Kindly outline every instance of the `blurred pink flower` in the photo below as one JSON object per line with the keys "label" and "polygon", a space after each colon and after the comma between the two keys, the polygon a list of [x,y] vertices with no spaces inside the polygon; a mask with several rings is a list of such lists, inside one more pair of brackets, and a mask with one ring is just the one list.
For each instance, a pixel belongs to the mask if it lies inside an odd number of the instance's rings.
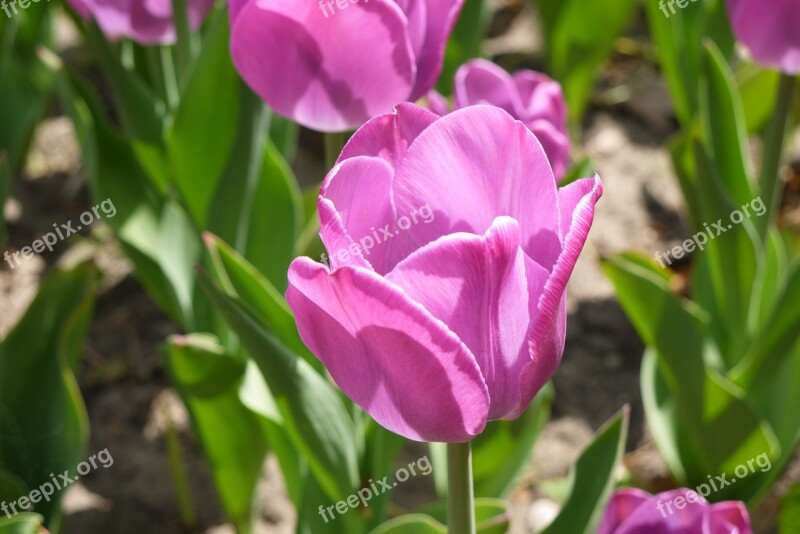
{"label": "blurred pink flower", "polygon": [[[566,115],[566,106],[561,87],[558,83],[541,73],[529,70],[521,70],[511,75],[492,62],[480,59],[476,59],[462,65],[457,72],[453,89],[454,107],[458,109],[477,104],[488,104],[500,107],[525,124],[539,139],[551,163],[556,179],[561,180],[569,164],[570,143],[568,135]],[[430,109],[439,115],[443,115],[449,112],[447,101],[435,91],[431,91],[428,96]]]}
{"label": "blurred pink flower", "polygon": [[748,512],[743,503],[736,501],[732,501],[710,504],[701,496],[692,490],[678,489],[653,495],[637,489],[630,488],[617,491],[612,498],[596,534],[752,534]]}
{"label": "blurred pink flower", "polygon": [[342,390],[384,427],[413,440],[463,442],[481,433],[488,420],[517,418],[555,372],[564,351],[566,320],[566,285],[589,232],[602,187],[599,177],[582,179],[558,191],[545,154],[530,130],[503,110],[492,106],[472,106],[441,117],[413,104],[399,104],[394,113],[373,118],[357,131],[322,184],[318,205],[322,239],[330,255],[331,268],[306,258],[297,258],[290,267],[287,300],[294,313],[302,340],[325,365]]}
{"label": "blurred pink flower", "polygon": [[231,49],[234,63],[247,84],[275,111],[307,127],[326,132],[343,131],[357,128],[371,117],[391,111],[397,103],[420,98],[433,86],[441,70],[446,42],[463,4],[463,0],[340,0],[334,1],[264,0],[229,0],[232,24]]}
{"label": "blurred pink flower", "polygon": [[747,46],[756,62],[775,68],[792,75],[800,74],[800,3],[796,0],[771,0],[767,3],[762,0],[727,0],[727,7],[732,26],[737,39]]}
{"label": "blurred pink flower", "polygon": [[[172,20],[172,7],[171,0],[66,0],[84,20],[94,19],[108,39],[128,38],[142,45],[152,45],[173,44],[176,39],[176,33]],[[191,29],[198,29],[214,5],[214,0],[187,0],[187,5]]]}

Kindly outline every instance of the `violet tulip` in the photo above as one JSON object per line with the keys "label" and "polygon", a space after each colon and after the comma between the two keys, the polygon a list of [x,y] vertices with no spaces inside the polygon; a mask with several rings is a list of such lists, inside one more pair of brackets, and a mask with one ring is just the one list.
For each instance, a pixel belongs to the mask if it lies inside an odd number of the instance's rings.
{"label": "violet tulip", "polygon": [[325,132],[334,132],[355,129],[372,117],[389,112],[398,102],[418,100],[433,86],[441,70],[446,42],[463,4],[463,0],[319,0],[229,0],[232,26],[231,51],[235,66],[248,85],[276,112],[310,128]]}
{"label": "violet tulip", "polygon": [[624,489],[616,492],[612,498],[596,534],[753,534],[748,513],[743,503],[736,501],[731,501],[709,504],[699,493],[686,489],[678,489],[653,495],[637,489]]}
{"label": "violet tulip", "polygon": [[497,106],[472,106],[441,117],[413,104],[400,104],[394,113],[373,118],[356,132],[323,183],[318,202],[322,241],[327,249],[330,267],[307,258],[297,258],[290,267],[287,297],[303,341],[324,364],[341,389],[381,425],[412,440],[462,443],[481,433],[488,420],[517,418],[555,372],[563,354],[566,324],[565,289],[593,221],[595,205],[603,190],[599,177],[586,178],[559,190],[541,145],[529,129]]}
{"label": "violet tulip", "polygon": [[[156,45],[173,44],[176,40],[176,31],[173,21],[171,0],[66,0],[84,20],[94,19],[105,35],[110,39],[128,38],[142,45]],[[186,0],[190,29],[197,30],[214,5],[214,0]]]}
{"label": "violet tulip", "polygon": [[747,46],[756,62],[768,66],[776,68],[790,75],[800,74],[800,34],[797,29],[800,25],[800,3],[795,0],[772,0],[766,4],[763,0],[727,0],[727,7],[733,30],[737,39]]}
{"label": "violet tulip", "polygon": [[[519,70],[512,75],[490,61],[478,59],[464,64],[457,70],[453,91],[454,108],[458,109],[477,104],[488,104],[500,107],[525,124],[536,136],[542,144],[557,180],[562,178],[569,164],[570,143],[568,134],[566,104],[561,87],[558,83],[544,74],[529,70]],[[429,95],[429,107],[433,112],[443,115],[449,112],[447,101],[440,95],[433,91]]]}

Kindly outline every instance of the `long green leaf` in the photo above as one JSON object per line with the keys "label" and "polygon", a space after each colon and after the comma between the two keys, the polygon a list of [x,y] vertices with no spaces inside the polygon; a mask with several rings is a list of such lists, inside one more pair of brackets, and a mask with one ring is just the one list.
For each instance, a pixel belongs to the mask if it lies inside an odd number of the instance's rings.
{"label": "long green leaf", "polygon": [[320,485],[331,499],[337,500],[352,493],[358,487],[357,448],[352,420],[348,415],[340,398],[331,385],[306,362],[288,350],[259,324],[238,300],[227,296],[211,282],[206,274],[201,273],[200,282],[219,312],[238,335],[243,345],[258,365],[275,399],[292,442],[307,460],[312,471]]}
{"label": "long green leaf", "polygon": [[626,407],[598,431],[594,440],[582,453],[571,473],[571,491],[559,515],[541,534],[581,533],[586,534],[593,532],[600,520],[602,513],[615,485],[614,472],[624,452],[628,433],[629,409]]}

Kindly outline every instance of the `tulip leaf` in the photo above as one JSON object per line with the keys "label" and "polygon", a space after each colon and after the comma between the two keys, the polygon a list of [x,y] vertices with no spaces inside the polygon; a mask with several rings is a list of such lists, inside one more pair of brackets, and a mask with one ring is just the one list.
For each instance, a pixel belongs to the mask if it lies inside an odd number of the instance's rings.
{"label": "tulip leaf", "polygon": [[571,482],[569,495],[557,517],[541,534],[581,533],[588,534],[595,530],[615,485],[614,472],[623,455],[628,434],[629,416],[629,409],[627,405],[623,410],[602,427],[597,433],[592,443],[584,449],[572,470],[570,476]]}
{"label": "tulip leaf", "polygon": [[482,433],[473,440],[473,463],[475,490],[475,495],[479,497],[503,497],[511,490],[518,475],[532,454],[536,439],[548,420],[553,396],[553,388],[549,383],[537,396],[521,417],[512,421],[499,420],[490,422]]}
{"label": "tulip leaf", "polygon": [[447,534],[447,528],[436,520],[429,516],[421,514],[408,514],[389,521],[372,530],[370,534]]}
{"label": "tulip leaf", "polygon": [[485,0],[465,0],[464,5],[454,27],[446,47],[444,60],[441,73],[436,87],[439,92],[448,95],[452,93],[455,75],[458,68],[468,61],[481,55],[481,45],[486,35],[489,21],[489,12]]}
{"label": "tulip leaf", "polygon": [[737,205],[748,203],[755,197],[755,187],[751,179],[752,163],[749,159],[746,124],[743,106],[732,74],[719,48],[708,40],[704,47],[703,75],[701,86],[700,100],[705,138],[714,157],[714,165],[727,193]]}
{"label": "tulip leaf", "polygon": [[[646,261],[633,261],[630,255],[621,255],[604,261],[603,270],[614,285],[622,306],[645,342],[657,354],[658,368],[676,404],[673,437],[685,432],[688,440],[672,444],[666,456],[672,455],[677,444],[689,443],[689,448],[680,451],[689,484],[701,484],[707,473],[732,473],[736,466],[763,453],[774,457],[781,448],[769,424],[756,414],[739,389],[711,366],[716,361],[706,342],[708,330],[701,313],[672,293],[668,283],[655,265],[648,267]],[[734,488],[738,497],[749,497],[758,481],[759,476],[752,476]]]}
{"label": "tulip leaf", "polygon": [[795,483],[784,496],[782,500],[780,513],[778,517],[778,534],[800,534],[800,483]]}
{"label": "tulip leaf", "polygon": [[[108,75],[115,103],[126,131],[133,137],[153,146],[162,147],[164,126],[167,111],[164,101],[160,98],[134,73],[125,68],[98,26],[95,22],[91,22],[86,33],[93,50],[97,52],[99,59]],[[78,27],[82,27],[82,23],[78,22]]]}
{"label": "tulip leaf", "polygon": [[240,81],[232,63],[229,50],[229,24],[225,17],[220,17],[211,30],[178,107],[172,128],[168,135],[168,146],[174,181],[198,227],[204,228],[218,186],[221,180],[236,140],[235,133],[238,125],[240,100],[239,95]]}
{"label": "tulip leaf", "polygon": [[[0,206],[5,206],[10,188],[11,180],[11,172],[8,158],[6,153],[0,151]],[[7,242],[8,236],[5,221],[5,217],[0,217],[0,249],[4,249]]]}
{"label": "tulip leaf", "polygon": [[33,513],[24,512],[10,518],[0,516],[0,534],[38,534],[45,533],[42,516]]}
{"label": "tulip leaf", "polygon": [[[30,488],[36,488],[50,480],[50,474],[74,469],[83,457],[88,441],[88,423],[86,411],[74,374],[78,366],[83,343],[92,314],[97,274],[92,264],[84,264],[70,271],[57,271],[45,280],[29,309],[0,345],[0,435],[6,437],[0,448],[0,469],[14,474]],[[36,511],[44,516],[52,530],[57,531],[60,520],[59,504],[64,492],[58,492],[49,500],[35,504]]]}
{"label": "tulip leaf", "polygon": [[[476,498],[474,501],[474,508],[476,527],[476,534],[504,534],[508,531],[511,517],[508,504],[503,500],[491,498]],[[444,500],[433,506],[425,508],[420,512],[441,524],[447,524],[447,504]]]}
{"label": "tulip leaf", "polygon": [[563,85],[572,124],[579,124],[587,104],[600,68],[611,55],[616,38],[624,31],[635,12],[638,4],[635,0],[619,0],[612,2],[587,2],[583,0],[535,0],[542,22],[549,65],[553,77]]}
{"label": "tulip leaf", "polygon": [[227,354],[212,335],[193,334],[189,336],[171,337],[167,344],[166,363],[172,380],[190,412],[196,430],[204,447],[221,501],[229,518],[241,532],[249,531],[256,491],[267,449],[267,445],[259,419],[239,398],[239,388],[243,381],[247,360]]}
{"label": "tulip leaf", "polygon": [[719,0],[709,0],[705,2],[693,3],[682,8],[671,10],[666,2],[645,2],[644,7],[661,69],[666,80],[679,121],[685,126],[689,126],[696,116],[699,108],[699,82],[701,69],[702,51],[698,44],[707,36],[712,38],[727,57],[732,53],[734,41],[727,19],[724,2]]}
{"label": "tulip leaf", "polygon": [[780,75],[776,70],[761,68],[751,62],[745,65],[735,74],[742,103],[747,130],[750,134],[759,132],[768,122],[774,113],[778,91]]}
{"label": "tulip leaf", "polygon": [[305,346],[300,338],[293,316],[284,298],[266,278],[222,240],[211,234],[205,234],[205,240],[210,255],[215,277],[219,284],[225,289],[229,296],[238,297],[252,315],[258,319],[283,345],[293,352],[300,355],[315,368],[321,370],[321,363]]}
{"label": "tulip leaf", "polygon": [[337,500],[352,493],[358,487],[357,450],[353,422],[347,412],[341,399],[331,385],[305,361],[291,352],[260,324],[237,298],[229,297],[213,284],[205,273],[200,273],[201,284],[218,311],[239,337],[243,345],[259,367],[275,399],[284,421],[284,425],[292,442],[308,462],[310,469],[325,492],[331,499]]}

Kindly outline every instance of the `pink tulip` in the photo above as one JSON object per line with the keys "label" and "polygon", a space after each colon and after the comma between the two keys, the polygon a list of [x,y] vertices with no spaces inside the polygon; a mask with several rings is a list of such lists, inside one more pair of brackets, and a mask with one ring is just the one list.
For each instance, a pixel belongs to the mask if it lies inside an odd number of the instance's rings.
{"label": "pink tulip", "polygon": [[764,0],[727,0],[727,8],[734,32],[737,38],[748,47],[753,57],[758,63],[775,68],[792,75],[800,74],[800,22],[800,3],[796,0],[771,0],[765,4]]}
{"label": "pink tulip", "polygon": [[232,24],[231,51],[236,68],[250,87],[278,113],[312,129],[329,132],[355,129],[373,116],[390,112],[397,103],[420,98],[433,86],[441,70],[446,42],[463,4],[463,0],[319,0],[229,0]]}
{"label": "pink tulip", "polygon": [[483,430],[488,420],[517,418],[554,373],[563,355],[566,323],[565,288],[589,231],[602,186],[598,177],[582,179],[558,191],[542,146],[528,129],[497,106],[473,106],[441,117],[412,104],[399,104],[394,113],[373,118],[355,133],[322,185],[318,204],[322,239],[328,251],[331,267],[300,257],[290,266],[287,300],[296,317],[301,338],[326,367],[342,390],[384,427],[415,441],[467,442]]}
{"label": "pink tulip", "polygon": [[624,489],[616,492],[607,509],[596,534],[752,534],[748,512],[741,502],[729,501],[711,505],[701,496],[692,490],[680,489],[653,495],[637,489]]}
{"label": "pink tulip", "polygon": [[[512,75],[493,63],[485,60],[477,59],[462,65],[456,73],[453,95],[455,110],[478,104],[488,104],[500,107],[525,124],[536,136],[542,144],[552,166],[556,179],[560,180],[566,171],[569,161],[570,144],[568,135],[566,115],[566,105],[560,85],[545,75],[531,70],[521,70]],[[446,100],[433,90],[428,96],[430,109],[441,116],[449,112]]]}
{"label": "pink tulip", "polygon": [[[150,45],[173,44],[177,38],[172,18],[172,7],[171,0],[67,0],[80,16],[86,20],[94,19],[108,39],[128,38],[142,45]],[[190,25],[195,31],[199,27],[214,5],[214,0],[186,0]]]}

